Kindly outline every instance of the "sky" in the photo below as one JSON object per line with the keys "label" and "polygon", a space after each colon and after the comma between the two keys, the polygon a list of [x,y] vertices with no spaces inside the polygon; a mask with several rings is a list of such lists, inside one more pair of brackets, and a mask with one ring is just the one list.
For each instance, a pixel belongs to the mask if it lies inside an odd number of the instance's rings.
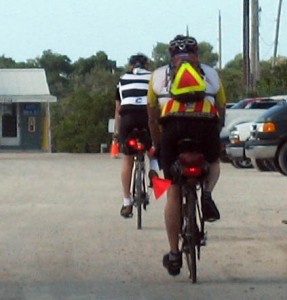
{"label": "sky", "polygon": [[[243,24],[242,20],[243,0],[100,0],[0,0],[0,54],[19,62],[25,62],[29,59],[40,57],[45,50],[50,50],[54,53],[68,56],[72,62],[82,58],[88,58],[100,51],[104,51],[110,60],[115,60],[118,66],[124,66],[131,55],[140,52],[150,57],[154,46],[159,42],[168,43],[176,34],[185,34],[187,26],[190,34],[200,42],[207,42],[211,44],[214,52],[219,52],[219,11],[221,15],[222,57],[222,65],[224,65],[242,51]],[[273,56],[276,26],[279,0],[259,0],[260,12],[259,42],[260,46],[260,60],[267,60]],[[287,3],[283,1],[280,21],[279,40],[277,54],[287,56]]]}

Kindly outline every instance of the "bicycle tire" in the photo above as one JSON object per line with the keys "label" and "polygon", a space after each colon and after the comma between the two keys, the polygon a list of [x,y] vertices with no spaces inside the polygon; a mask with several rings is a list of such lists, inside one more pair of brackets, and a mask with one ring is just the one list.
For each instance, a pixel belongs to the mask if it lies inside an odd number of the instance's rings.
{"label": "bicycle tire", "polygon": [[135,193],[136,197],[137,215],[137,229],[142,229],[142,199],[141,201],[142,193],[142,172],[140,166],[140,164],[137,164],[135,172]]}
{"label": "bicycle tire", "polygon": [[189,274],[189,278],[191,278],[192,282],[195,283],[197,282],[197,241],[198,235],[196,230],[197,226],[196,217],[196,204],[197,198],[196,191],[192,191],[186,195],[187,211],[186,230],[186,234],[188,249],[185,254],[186,254],[187,266],[188,266]]}

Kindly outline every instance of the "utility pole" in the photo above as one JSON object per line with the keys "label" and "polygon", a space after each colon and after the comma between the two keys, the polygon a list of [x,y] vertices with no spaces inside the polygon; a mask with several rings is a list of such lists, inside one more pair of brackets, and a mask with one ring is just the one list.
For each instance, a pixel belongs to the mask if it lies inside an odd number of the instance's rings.
{"label": "utility pole", "polygon": [[243,0],[243,69],[244,79],[245,91],[246,95],[248,95],[250,90],[250,61],[249,52],[250,46],[249,39],[249,21],[250,17],[249,10],[249,0]]}
{"label": "utility pole", "polygon": [[256,86],[257,82],[260,78],[259,61],[259,9],[258,0],[251,0],[251,10],[252,14],[251,27],[251,39],[250,56],[251,62],[250,66],[251,80],[251,88],[253,92],[256,92]]}
{"label": "utility pole", "polygon": [[218,25],[219,31],[219,70],[223,69],[222,68],[222,36],[221,21],[221,14],[219,9]]}
{"label": "utility pole", "polygon": [[277,54],[278,41],[279,33],[280,17],[281,14],[282,0],[279,0],[279,2],[277,18],[276,28],[275,37],[274,52],[272,62],[272,69],[275,66]]}

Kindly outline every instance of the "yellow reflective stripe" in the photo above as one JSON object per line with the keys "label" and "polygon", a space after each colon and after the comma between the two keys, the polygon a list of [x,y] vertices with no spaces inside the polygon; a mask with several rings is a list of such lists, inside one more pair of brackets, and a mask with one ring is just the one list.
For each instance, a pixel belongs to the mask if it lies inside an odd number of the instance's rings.
{"label": "yellow reflective stripe", "polygon": [[173,105],[171,109],[172,112],[176,112],[179,111],[180,103],[177,101],[173,101]]}
{"label": "yellow reflective stripe", "polygon": [[204,99],[202,110],[202,112],[211,112],[211,105],[209,101],[205,100]]}
{"label": "yellow reflective stripe", "polygon": [[161,117],[165,116],[169,114],[180,112],[185,112],[190,113],[194,112],[201,113],[206,113],[215,115],[217,114],[217,110],[215,108],[208,100],[204,99],[204,100],[199,102],[185,103],[182,107],[183,104],[175,100],[171,100],[166,103],[163,107],[161,113]]}

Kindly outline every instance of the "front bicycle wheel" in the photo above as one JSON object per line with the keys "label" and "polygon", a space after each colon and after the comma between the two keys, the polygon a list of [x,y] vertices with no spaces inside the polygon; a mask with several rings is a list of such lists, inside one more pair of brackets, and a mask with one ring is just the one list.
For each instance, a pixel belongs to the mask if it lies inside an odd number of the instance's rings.
{"label": "front bicycle wheel", "polygon": [[186,212],[186,232],[185,234],[186,238],[187,248],[185,252],[189,274],[189,278],[191,278],[193,283],[197,283],[197,248],[198,228],[196,220],[196,200],[197,198],[196,191],[192,191],[192,192],[186,195],[186,205],[187,203]]}

